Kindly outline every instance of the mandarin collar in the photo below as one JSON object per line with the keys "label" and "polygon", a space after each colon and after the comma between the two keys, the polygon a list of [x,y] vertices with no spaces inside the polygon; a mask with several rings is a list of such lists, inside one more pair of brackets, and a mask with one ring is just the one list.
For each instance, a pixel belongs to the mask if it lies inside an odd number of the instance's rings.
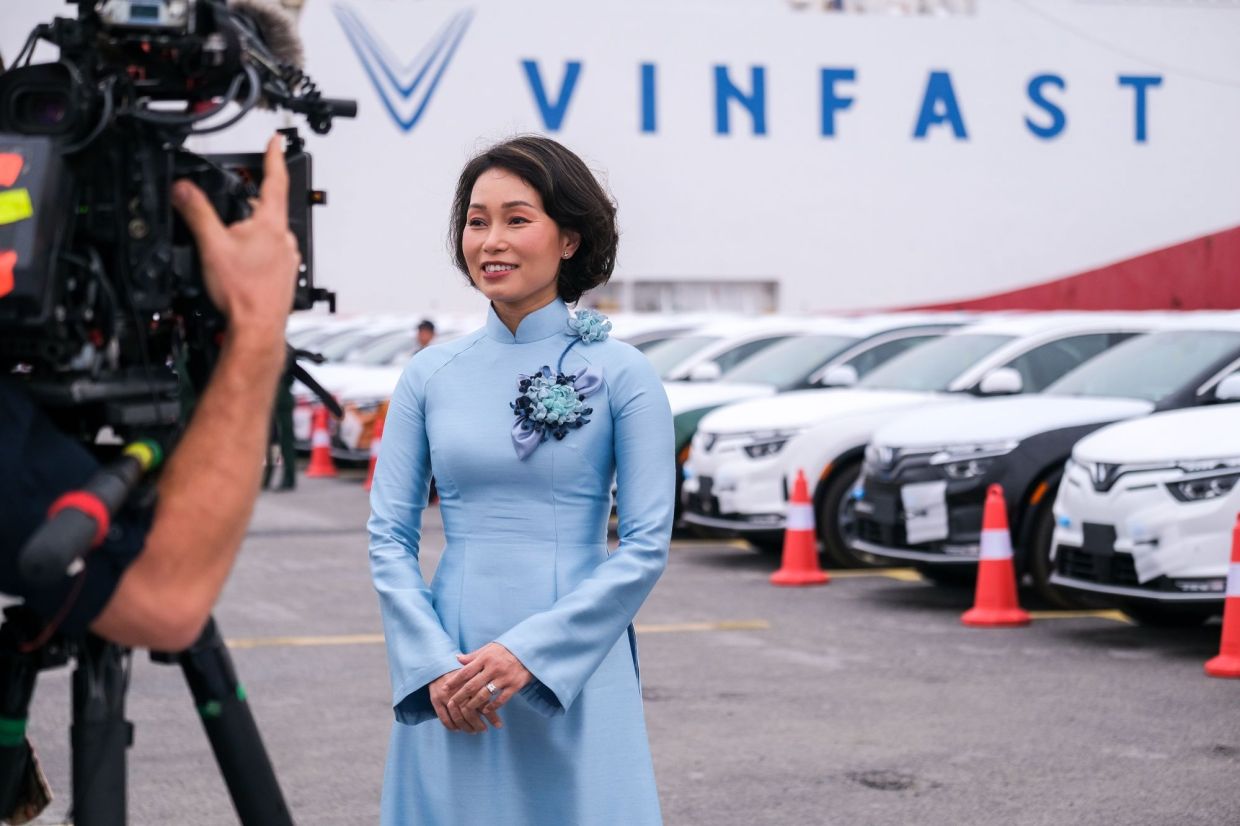
{"label": "mandarin collar", "polygon": [[554,335],[567,333],[568,308],[563,300],[557,298],[548,304],[528,314],[520,322],[514,336],[496,313],[492,304],[489,308],[485,329],[488,336],[502,343],[527,343],[545,339]]}

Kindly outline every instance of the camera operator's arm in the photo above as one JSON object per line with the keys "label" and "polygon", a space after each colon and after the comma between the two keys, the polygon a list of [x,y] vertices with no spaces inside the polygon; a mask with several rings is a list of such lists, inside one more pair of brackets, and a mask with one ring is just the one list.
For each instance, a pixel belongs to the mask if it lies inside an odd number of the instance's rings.
{"label": "camera operator's arm", "polygon": [[109,603],[91,626],[94,632],[121,644],[175,651],[190,646],[200,632],[226,580],[246,530],[257,494],[277,380],[285,366],[284,332],[300,258],[287,218],[287,175],[279,138],[273,138],[267,149],[262,189],[249,219],[224,227],[204,193],[184,180],[174,187],[173,201],[198,242],[208,293],[229,321],[219,360],[187,429],[163,471],[155,515],[142,552],[123,575]]}

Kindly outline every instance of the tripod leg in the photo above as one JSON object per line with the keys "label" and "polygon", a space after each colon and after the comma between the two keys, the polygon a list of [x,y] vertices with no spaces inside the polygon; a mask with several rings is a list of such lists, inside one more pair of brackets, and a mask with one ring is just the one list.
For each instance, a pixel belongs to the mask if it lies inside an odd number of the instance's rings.
{"label": "tripod leg", "polygon": [[29,706],[40,666],[39,655],[32,653],[22,653],[8,621],[0,630],[0,818],[12,812],[17,804],[24,780],[31,768],[31,749],[25,735]]}
{"label": "tripod leg", "polygon": [[71,727],[73,804],[74,822],[79,826],[125,826],[127,815],[126,790],[126,750],[132,743],[132,725],[123,718],[126,686],[125,661],[129,651],[89,634],[80,644],[72,680],[73,722]]}
{"label": "tripod leg", "polygon": [[223,777],[243,826],[292,826],[292,820],[241,685],[237,679],[229,653],[211,618],[198,641],[191,647],[177,656],[197,707]]}

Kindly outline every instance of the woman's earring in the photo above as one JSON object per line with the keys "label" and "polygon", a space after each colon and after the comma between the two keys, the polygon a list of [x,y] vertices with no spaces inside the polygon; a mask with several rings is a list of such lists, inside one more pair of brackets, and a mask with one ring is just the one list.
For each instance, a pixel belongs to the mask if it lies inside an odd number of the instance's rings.
{"label": "woman's earring", "polygon": [[570,258],[571,254],[570,252],[566,250],[563,254],[562,256],[565,260],[566,259]]}

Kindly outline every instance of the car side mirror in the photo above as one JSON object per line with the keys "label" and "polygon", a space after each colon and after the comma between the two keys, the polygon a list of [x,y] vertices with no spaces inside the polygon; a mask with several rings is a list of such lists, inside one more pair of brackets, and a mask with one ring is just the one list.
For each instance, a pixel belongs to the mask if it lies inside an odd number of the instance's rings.
{"label": "car side mirror", "polygon": [[984,376],[979,385],[979,393],[983,396],[1009,395],[1020,394],[1023,390],[1023,380],[1019,371],[1010,367],[1002,367],[994,370]]}
{"label": "car side mirror", "polygon": [[822,374],[817,383],[825,387],[839,387],[843,388],[855,386],[859,379],[857,369],[851,365],[841,364],[828,367]]}
{"label": "car side mirror", "polygon": [[1240,400],[1240,373],[1233,373],[1222,380],[1217,386],[1214,395],[1216,401],[1221,402],[1230,402]]}
{"label": "car side mirror", "polygon": [[715,381],[721,378],[723,370],[718,363],[714,361],[706,361],[696,365],[689,371],[688,378],[691,381]]}

